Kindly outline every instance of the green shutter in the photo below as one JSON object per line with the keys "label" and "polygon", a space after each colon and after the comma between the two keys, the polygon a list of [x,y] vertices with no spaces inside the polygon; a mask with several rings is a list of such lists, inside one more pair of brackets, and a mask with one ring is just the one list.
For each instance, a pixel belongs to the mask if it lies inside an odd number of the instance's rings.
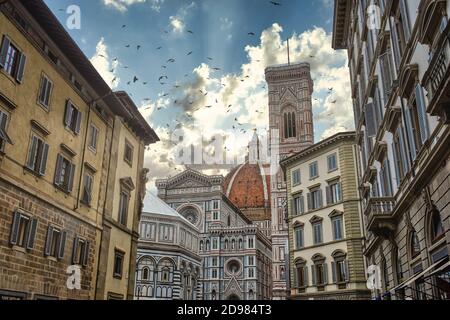
{"label": "green shutter", "polygon": [[32,218],[30,222],[30,227],[27,234],[26,248],[31,251],[34,247],[36,234],[38,222],[38,219],[36,218]]}
{"label": "green shutter", "polygon": [[13,217],[13,219],[11,229],[10,244],[13,245],[17,245],[18,241],[19,231],[20,222],[21,218],[21,213],[20,213],[17,211],[15,211]]}

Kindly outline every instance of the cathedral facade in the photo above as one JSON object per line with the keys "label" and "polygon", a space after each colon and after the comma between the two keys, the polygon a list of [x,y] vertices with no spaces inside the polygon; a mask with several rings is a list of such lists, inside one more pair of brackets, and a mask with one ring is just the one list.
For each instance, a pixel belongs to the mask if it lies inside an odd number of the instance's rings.
{"label": "cathedral facade", "polygon": [[201,277],[200,278],[202,295],[204,300],[259,300],[270,299],[272,294],[271,280],[272,270],[272,261],[271,242],[251,220],[246,217],[243,213],[226,195],[224,190],[225,176],[208,176],[189,168],[185,171],[172,178],[156,181],[158,196],[197,228],[200,234],[199,247],[199,254],[202,259]]}

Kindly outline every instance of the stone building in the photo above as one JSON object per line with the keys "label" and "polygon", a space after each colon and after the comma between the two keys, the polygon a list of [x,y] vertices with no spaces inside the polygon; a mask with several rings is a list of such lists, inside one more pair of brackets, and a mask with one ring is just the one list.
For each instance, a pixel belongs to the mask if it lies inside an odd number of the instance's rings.
{"label": "stone building", "polygon": [[158,196],[198,228],[200,232],[199,253],[202,258],[201,280],[203,300],[262,300],[271,298],[271,259],[272,255],[270,240],[225,196],[223,187],[225,179],[223,176],[208,176],[191,169],[189,169],[172,178],[163,180],[157,180]]}
{"label": "stone building", "polygon": [[289,214],[289,238],[291,279],[291,298],[300,300],[323,299],[342,299],[349,300],[370,298],[370,292],[367,288],[362,247],[363,241],[360,204],[357,176],[355,132],[337,134],[283,160],[281,164],[285,172],[288,192]]}
{"label": "stone building", "polygon": [[[314,143],[314,136],[312,106],[313,83],[310,72],[310,65],[306,63],[299,63],[268,67],[266,71],[266,80],[268,84],[269,108],[269,125],[270,135],[269,152],[271,156],[281,160],[310,146]],[[270,176],[269,187],[272,223],[271,224],[271,233],[273,260],[273,299],[285,299],[289,293],[288,282],[289,277],[288,256],[288,227],[286,219],[286,182],[280,167],[276,175]]]}
{"label": "stone building", "polygon": [[371,271],[374,297],[398,299],[448,299],[450,295],[450,272],[448,258],[450,238],[450,147],[450,109],[449,105],[450,75],[450,25],[448,21],[450,2],[443,0],[386,0],[364,1],[336,0],[335,5],[333,43],[334,49],[348,49],[351,84],[357,135],[359,183],[363,201],[365,236],[364,254]]}
{"label": "stone building", "polygon": [[[157,136],[142,118],[133,103],[123,103],[124,93],[114,94],[76,44],[44,3],[40,1],[3,1],[0,5],[0,201],[0,299],[84,299],[125,298],[133,296],[135,258],[132,253],[134,249],[133,231],[137,232],[137,224],[145,183],[142,161],[144,146],[157,141]],[[119,183],[123,185],[129,197],[120,197]],[[125,151],[125,137],[134,152]],[[72,287],[67,284],[70,276],[75,280]],[[112,203],[120,198],[124,200],[120,205]],[[80,288],[76,282],[80,269]],[[128,170],[122,163],[129,159]],[[114,256],[114,250],[120,251],[120,255]]]}
{"label": "stone building", "polygon": [[137,258],[135,300],[202,300],[201,281],[202,259],[199,254],[199,230],[188,220],[157,197],[150,194],[146,200],[151,204],[152,212],[143,212],[141,218]]}

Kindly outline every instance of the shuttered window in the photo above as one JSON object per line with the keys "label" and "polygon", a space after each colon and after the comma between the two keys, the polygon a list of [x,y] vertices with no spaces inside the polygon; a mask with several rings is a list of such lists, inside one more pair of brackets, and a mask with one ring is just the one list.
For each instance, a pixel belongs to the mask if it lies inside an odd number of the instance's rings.
{"label": "shuttered window", "polygon": [[33,218],[19,211],[15,211],[13,217],[10,239],[10,244],[16,246],[22,247],[28,250],[30,250],[34,248],[35,241],[38,222],[37,218]]}
{"label": "shuttered window", "polygon": [[297,186],[301,184],[301,174],[300,169],[297,169],[292,172],[292,182],[293,186]]}
{"label": "shuttered window", "polygon": [[44,108],[48,110],[50,103],[50,99],[52,91],[53,85],[53,84],[46,75],[42,75],[39,93],[38,101]]}
{"label": "shuttered window", "polygon": [[304,202],[304,196],[301,194],[294,196],[293,200],[292,201],[292,205],[294,213],[294,215],[300,215],[305,213]]}
{"label": "shuttered window", "polygon": [[67,232],[60,229],[56,227],[50,225],[47,230],[47,233],[45,245],[45,250],[44,254],[49,257],[53,257],[59,259],[59,260],[64,258],[65,251],[65,247],[67,236]]}
{"label": "shuttered window", "polygon": [[89,256],[90,242],[77,236],[74,239],[72,253],[72,263],[75,265],[80,265],[84,267],[88,265]]}
{"label": "shuttered window", "polygon": [[89,142],[89,147],[93,152],[97,151],[98,137],[99,133],[99,129],[92,124],[90,125]]}
{"label": "shuttered window", "polygon": [[127,224],[128,214],[129,198],[129,194],[127,192],[123,191],[122,191],[120,195],[119,212],[118,218],[118,222],[123,225],[125,225]]}
{"label": "shuttered window", "polygon": [[68,193],[72,192],[74,181],[75,169],[75,165],[61,154],[58,154],[56,168],[54,184],[64,191]]}
{"label": "shuttered window", "polygon": [[330,183],[326,188],[326,195],[327,205],[330,205],[338,203],[342,201],[342,197],[341,184],[339,181],[337,181]]}
{"label": "shuttered window", "polygon": [[339,217],[335,217],[330,221],[332,222],[333,234],[333,240],[337,241],[338,240],[342,240],[343,238],[343,225],[342,216],[337,216]]}
{"label": "shuttered window", "polygon": [[313,224],[313,241],[314,245],[319,244],[321,244],[323,241],[323,236],[322,223],[318,222],[320,223],[317,223]]}
{"label": "shuttered window", "polygon": [[113,276],[120,279],[122,278],[123,268],[124,259],[125,253],[121,251],[115,250],[114,261]]}
{"label": "shuttered window", "polygon": [[15,45],[11,43],[10,39],[4,35],[2,42],[0,53],[0,67],[8,74],[15,79],[18,83],[22,83],[23,78],[25,69],[26,62],[27,60],[25,54],[21,52]]}
{"label": "shuttered window", "polygon": [[7,128],[9,117],[7,113],[0,110],[0,151],[4,151],[5,144],[7,143],[12,144],[12,142],[10,138],[7,133]]}
{"label": "shuttered window", "polygon": [[64,120],[64,125],[71,131],[75,134],[79,135],[81,128],[82,114],[80,110],[76,108],[70,100],[69,99],[66,103],[65,113]]}
{"label": "shuttered window", "polygon": [[85,172],[83,182],[83,195],[81,201],[86,205],[91,205],[93,192],[93,179],[94,181],[93,175],[89,172]]}
{"label": "shuttered window", "polygon": [[38,136],[33,134],[31,138],[27,159],[26,167],[30,170],[41,176],[45,176],[49,150],[49,145],[46,143]]}
{"label": "shuttered window", "polygon": [[304,242],[303,227],[299,226],[298,226],[294,228],[295,240],[295,247],[297,250],[303,248],[304,246]]}

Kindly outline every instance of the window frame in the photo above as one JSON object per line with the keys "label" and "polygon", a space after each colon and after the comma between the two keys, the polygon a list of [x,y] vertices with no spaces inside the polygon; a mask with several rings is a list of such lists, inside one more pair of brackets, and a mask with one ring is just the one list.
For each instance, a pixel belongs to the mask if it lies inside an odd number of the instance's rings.
{"label": "window frame", "polygon": [[301,185],[301,171],[300,169],[296,169],[292,171],[292,183],[293,187],[295,187]]}
{"label": "window frame", "polygon": [[12,144],[12,141],[8,134],[8,126],[11,120],[11,114],[7,112],[2,109],[0,109],[0,153],[4,153],[5,147],[7,143]]}
{"label": "window frame", "polygon": [[[98,142],[100,130],[95,124],[91,122],[89,126],[89,139],[88,146],[89,150],[96,154],[98,150],[97,151],[98,146]],[[93,141],[93,134],[95,131],[95,138]],[[94,141],[94,145],[92,144]]]}
{"label": "window frame", "polygon": [[[124,151],[124,155],[123,157],[125,162],[131,167],[133,166],[134,148],[134,147],[126,138],[125,140]],[[126,158],[128,157],[128,153],[127,150],[130,150],[130,159]]]}
{"label": "window frame", "polygon": [[69,159],[70,158],[66,156],[62,153],[57,154],[57,160],[56,164],[55,171],[54,185],[65,193],[70,194],[73,190],[75,176],[76,166],[73,161]]}
{"label": "window frame", "polygon": [[[319,176],[319,172],[318,161],[315,161],[309,164],[309,172],[310,180],[313,180],[318,178]],[[315,168],[315,175],[313,175],[312,168]]]}
{"label": "window frame", "polygon": [[[338,170],[338,164],[337,153],[333,153],[333,154],[327,156],[327,161],[328,173],[330,173]],[[335,166],[333,169],[330,165],[330,159],[333,159],[334,158]]]}
{"label": "window frame", "polygon": [[[34,174],[43,178],[46,174],[48,161],[49,151],[50,146],[42,136],[33,131],[31,132],[25,165],[24,167]],[[33,167],[31,167],[31,160],[33,157]],[[34,144],[36,138],[36,146]]]}
{"label": "window frame", "polygon": [[[123,275],[123,268],[125,257],[125,252],[116,248],[114,251],[113,273],[113,278],[120,279],[122,279]],[[118,263],[118,257],[120,260],[120,264],[116,264]]]}
{"label": "window frame", "polygon": [[[37,101],[38,105],[42,107],[45,111],[50,111],[51,99],[53,91],[54,84],[52,80],[44,73],[42,73],[41,76],[40,84],[39,88]],[[41,99],[43,93],[44,87],[44,81],[46,81],[45,86],[46,84],[44,96],[45,95],[44,99],[48,100],[47,105],[44,100],[43,102]],[[50,87],[47,86],[50,84]]]}

